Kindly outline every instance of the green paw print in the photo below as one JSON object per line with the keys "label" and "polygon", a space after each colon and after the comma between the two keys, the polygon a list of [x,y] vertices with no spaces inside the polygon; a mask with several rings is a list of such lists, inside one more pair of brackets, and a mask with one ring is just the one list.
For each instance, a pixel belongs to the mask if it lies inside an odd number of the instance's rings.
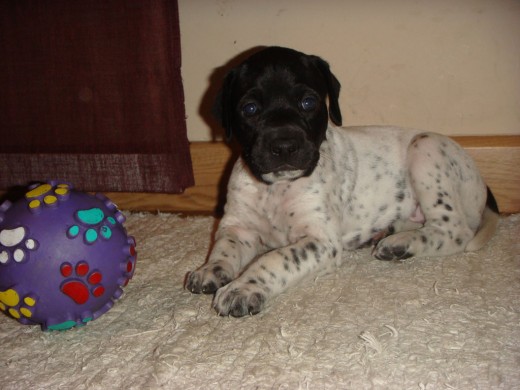
{"label": "green paw print", "polygon": [[[110,216],[106,218],[102,210],[98,208],[91,208],[93,209],[80,210],[76,213],[76,217],[79,222],[87,227],[87,228],[83,236],[86,243],[91,244],[95,243],[98,239],[100,237],[107,240],[111,238],[112,234],[112,227],[116,225],[116,220]],[[69,238],[75,238],[79,236],[81,232],[81,229],[79,225],[72,225],[68,230],[67,234]]]}
{"label": "green paw print", "polygon": [[93,319],[94,318],[90,317],[82,320],[81,323],[71,320],[67,321],[57,324],[48,326],[49,331],[50,330],[67,330],[77,326],[81,326],[85,324]]}

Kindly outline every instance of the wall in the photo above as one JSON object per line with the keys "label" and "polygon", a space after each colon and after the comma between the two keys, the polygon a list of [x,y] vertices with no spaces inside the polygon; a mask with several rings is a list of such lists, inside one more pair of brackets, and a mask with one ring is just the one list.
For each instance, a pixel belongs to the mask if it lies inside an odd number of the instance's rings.
{"label": "wall", "polygon": [[297,0],[179,0],[183,64],[182,68],[190,141],[212,140],[215,127],[207,114],[216,81],[222,77],[222,66],[243,51],[258,45],[282,45],[324,57],[342,84],[341,105],[345,124],[393,124],[435,131],[450,135],[520,134],[520,1],[514,0]]}

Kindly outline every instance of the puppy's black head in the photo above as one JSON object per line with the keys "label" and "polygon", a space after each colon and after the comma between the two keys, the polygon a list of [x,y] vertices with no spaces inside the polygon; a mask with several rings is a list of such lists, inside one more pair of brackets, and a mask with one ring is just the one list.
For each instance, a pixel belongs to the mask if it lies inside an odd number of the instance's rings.
{"label": "puppy's black head", "polygon": [[243,157],[252,172],[259,180],[270,183],[280,180],[292,180],[311,174],[319,159],[319,148],[325,137],[329,117],[334,124],[341,125],[341,114],[338,102],[340,84],[331,72],[327,63],[319,57],[304,54],[291,49],[276,47],[271,47],[254,54],[240,65],[228,73],[216,102],[215,111],[225,129],[228,138],[234,135],[243,149]]}

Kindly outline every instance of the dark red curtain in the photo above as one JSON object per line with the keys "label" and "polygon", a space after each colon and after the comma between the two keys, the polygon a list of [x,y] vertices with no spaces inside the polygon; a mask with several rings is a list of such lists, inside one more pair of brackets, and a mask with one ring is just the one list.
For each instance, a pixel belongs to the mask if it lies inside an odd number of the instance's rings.
{"label": "dark red curtain", "polygon": [[0,189],[33,181],[54,179],[72,182],[76,188],[93,191],[180,192],[194,183],[186,131],[184,100],[180,70],[181,65],[179,21],[177,0],[0,0]]}

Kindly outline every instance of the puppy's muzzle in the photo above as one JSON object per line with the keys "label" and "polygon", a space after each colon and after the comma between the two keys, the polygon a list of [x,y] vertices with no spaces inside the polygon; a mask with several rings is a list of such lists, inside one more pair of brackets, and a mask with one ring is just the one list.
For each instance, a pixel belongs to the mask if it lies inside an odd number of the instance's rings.
{"label": "puppy's muzzle", "polygon": [[278,138],[271,141],[270,146],[270,150],[272,155],[281,160],[288,160],[300,150],[301,144],[299,140],[291,138]]}
{"label": "puppy's muzzle", "polygon": [[263,144],[261,148],[263,156],[262,160],[265,169],[272,172],[276,172],[282,170],[294,170],[301,169],[308,164],[305,157],[306,140],[304,132],[300,130],[292,130],[285,128],[281,129],[272,130],[264,135]]}
{"label": "puppy's muzzle", "polygon": [[297,131],[284,130],[276,129],[278,130],[264,135],[262,146],[257,149],[258,152],[256,162],[263,180],[271,183],[280,180],[293,180],[307,173],[313,164],[314,149],[312,144],[306,140],[305,134],[301,130]]}

